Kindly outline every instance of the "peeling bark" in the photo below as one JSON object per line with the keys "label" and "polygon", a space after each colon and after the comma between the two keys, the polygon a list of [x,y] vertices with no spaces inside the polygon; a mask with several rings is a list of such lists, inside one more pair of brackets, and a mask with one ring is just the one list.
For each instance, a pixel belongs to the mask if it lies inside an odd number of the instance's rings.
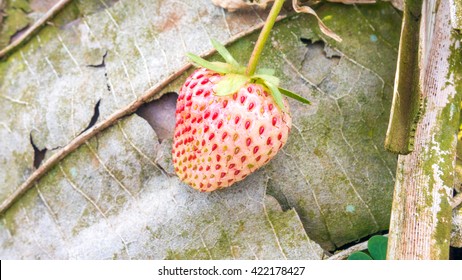
{"label": "peeling bark", "polygon": [[396,75],[390,120],[385,141],[385,148],[392,152],[402,154],[408,154],[413,150],[415,131],[415,126],[419,119],[421,112],[421,99],[419,70],[421,66],[418,62],[423,60],[421,50],[419,46],[421,19],[422,0],[408,0],[404,8],[399,50]]}
{"label": "peeling bark", "polygon": [[[417,92],[422,102],[423,113],[416,125],[414,151],[408,155],[400,155],[398,160],[397,175],[393,201],[387,259],[448,259],[451,228],[452,212],[451,201],[453,189],[457,139],[456,135],[459,123],[459,106],[462,94],[460,76],[461,67],[460,42],[460,35],[452,30],[449,1],[439,1],[429,0],[423,2],[422,8],[419,39],[419,76]],[[409,0],[406,4],[414,2]]]}

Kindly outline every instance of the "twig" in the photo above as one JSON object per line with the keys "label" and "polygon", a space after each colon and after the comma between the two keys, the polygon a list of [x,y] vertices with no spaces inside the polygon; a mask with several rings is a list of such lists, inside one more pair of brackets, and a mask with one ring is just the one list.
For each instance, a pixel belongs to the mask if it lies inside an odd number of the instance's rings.
{"label": "twig", "polygon": [[[49,158],[36,170],[30,175],[26,181],[22,184],[6,199],[0,204],[0,214],[5,212],[9,207],[27,191],[33,187],[35,182],[36,182],[60,161],[95,135],[114,124],[121,119],[135,112],[139,107],[148,102],[157,94],[161,92],[167,85],[180,76],[193,65],[189,63],[183,66],[164,80],[150,88],[142,95],[122,109],[120,109],[111,115],[105,120],[98,123],[75,138],[69,143]],[[257,24],[250,29],[233,36],[226,44],[230,44],[243,37],[250,34],[263,27],[264,23]],[[202,56],[204,57],[209,56],[215,52],[214,48]],[[287,17],[285,15],[281,15],[276,19],[279,21]]]}
{"label": "twig", "polygon": [[368,241],[367,240],[363,242],[350,247],[333,255],[326,260],[343,260],[349,257],[352,253],[365,250],[367,249],[367,243]]}
{"label": "twig", "polygon": [[57,3],[29,28],[20,36],[3,49],[0,52],[0,59],[5,57],[12,51],[28,40],[38,31],[42,28],[44,24],[50,20],[69,3],[73,0],[61,0]]}
{"label": "twig", "polygon": [[[348,248],[333,255],[326,260],[343,260],[349,257],[352,253],[362,251],[367,249],[368,240],[362,242]],[[388,236],[388,234],[386,234],[382,236]]]}

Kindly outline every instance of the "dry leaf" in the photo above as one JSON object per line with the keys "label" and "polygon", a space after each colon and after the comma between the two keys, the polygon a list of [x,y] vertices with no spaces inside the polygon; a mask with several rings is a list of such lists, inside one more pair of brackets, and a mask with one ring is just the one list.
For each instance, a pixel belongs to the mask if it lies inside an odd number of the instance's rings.
{"label": "dry leaf", "polygon": [[265,9],[269,2],[274,2],[274,0],[212,0],[213,4],[214,4],[227,10],[230,12],[233,12],[237,10],[245,9],[249,9],[253,6],[255,6],[260,8]]}
{"label": "dry leaf", "polygon": [[318,24],[321,30],[324,34],[337,41],[341,43],[342,39],[325,25],[313,9],[307,6],[300,6],[298,2],[298,0],[292,0],[293,7],[296,12],[299,13],[305,13],[310,14],[315,16],[318,22]]}

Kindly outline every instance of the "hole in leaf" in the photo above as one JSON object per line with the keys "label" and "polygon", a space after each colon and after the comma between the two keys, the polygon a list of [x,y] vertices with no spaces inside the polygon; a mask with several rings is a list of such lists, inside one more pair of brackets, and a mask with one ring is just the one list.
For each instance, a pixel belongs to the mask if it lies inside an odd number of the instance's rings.
{"label": "hole in leaf", "polygon": [[327,45],[324,41],[320,40],[314,40],[307,38],[300,37],[300,41],[306,45],[306,46],[314,51],[321,51],[326,58],[331,59],[338,59],[342,56],[339,53]]}
{"label": "hole in leaf", "polygon": [[165,139],[172,139],[175,126],[175,118],[176,104],[178,96],[176,92],[168,92],[158,99],[145,104],[139,108],[136,112],[136,114],[144,119],[148,122],[155,132],[158,138],[159,142],[161,142]]}
{"label": "hole in leaf", "polygon": [[9,44],[13,43],[15,41],[29,29],[30,26],[31,25],[27,24],[21,28],[18,29],[10,38]]}
{"label": "hole in leaf", "polygon": [[326,46],[325,45],[324,41],[320,40],[315,40],[308,38],[300,37],[300,41],[306,45],[308,46],[311,45],[318,45],[322,47]]}
{"label": "hole in leaf", "polygon": [[36,169],[38,168],[45,157],[46,153],[48,149],[46,148],[41,149],[36,146],[33,140],[32,133],[30,133],[30,142],[33,148],[34,152],[34,160],[33,165]]}
{"label": "hole in leaf", "polygon": [[88,125],[79,135],[83,133],[89,129],[96,124],[96,123],[98,119],[100,114],[99,109],[100,104],[101,100],[97,100],[99,101],[95,104],[94,111],[93,115]]}

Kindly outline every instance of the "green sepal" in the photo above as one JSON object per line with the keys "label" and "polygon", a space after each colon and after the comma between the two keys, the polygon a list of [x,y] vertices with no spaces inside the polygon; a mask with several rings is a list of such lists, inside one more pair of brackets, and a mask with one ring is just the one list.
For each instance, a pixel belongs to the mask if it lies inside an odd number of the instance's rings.
{"label": "green sepal", "polygon": [[253,80],[254,79],[260,79],[264,81],[264,82],[268,82],[278,87],[280,82],[280,79],[276,77],[271,75],[262,74],[252,75]]}
{"label": "green sepal", "polygon": [[216,40],[212,38],[211,41],[211,42],[213,46],[217,51],[225,60],[228,63],[236,68],[240,68],[241,67],[239,64],[229,52],[226,48],[226,47]]}
{"label": "green sepal", "polygon": [[[237,68],[227,63],[214,61],[215,62],[209,62],[216,66],[224,69],[228,69],[226,73],[225,71],[225,74],[230,74],[228,73],[235,74],[244,74],[245,70],[245,68],[243,67]],[[212,68],[211,70],[213,70]]]}
{"label": "green sepal", "polygon": [[263,80],[265,85],[268,87],[271,93],[273,98],[274,98],[275,102],[280,109],[284,112],[286,112],[286,109],[283,103],[282,95],[277,86],[265,80]]}
{"label": "green sepal", "polygon": [[191,53],[187,53],[186,55],[193,61],[193,63],[200,66],[216,72],[219,73],[225,74],[230,73],[232,72],[234,67],[228,64],[224,63],[210,62],[196,55]]}
{"label": "green sepal", "polygon": [[279,91],[284,95],[305,104],[311,104],[311,102],[303,97],[293,92],[283,88],[279,87]]}
{"label": "green sepal", "polygon": [[215,95],[220,96],[224,96],[232,94],[237,91],[249,81],[256,82],[264,85],[268,88],[278,107],[284,112],[286,112],[282,96],[283,94],[305,104],[311,104],[310,101],[295,93],[283,88],[279,88],[280,79],[274,76],[274,69],[262,68],[257,71],[256,74],[251,77],[245,75],[246,68],[240,65],[226,48],[226,47],[216,40],[211,38],[211,42],[213,46],[221,56],[225,59],[226,63],[220,62],[210,62],[194,54],[190,53],[186,54],[196,66],[204,67],[205,68],[221,74],[227,74],[215,85]]}
{"label": "green sepal", "polygon": [[226,74],[239,74],[244,75],[245,71],[245,67],[240,66],[237,68],[233,66],[230,64],[222,62],[217,61],[213,61],[212,64],[217,65],[220,67],[225,67],[223,68],[229,69],[229,72],[225,73]]}
{"label": "green sepal", "polygon": [[242,87],[249,81],[249,77],[243,75],[237,74],[227,74],[217,83],[214,90],[216,96],[223,96],[230,95],[236,92]]}

